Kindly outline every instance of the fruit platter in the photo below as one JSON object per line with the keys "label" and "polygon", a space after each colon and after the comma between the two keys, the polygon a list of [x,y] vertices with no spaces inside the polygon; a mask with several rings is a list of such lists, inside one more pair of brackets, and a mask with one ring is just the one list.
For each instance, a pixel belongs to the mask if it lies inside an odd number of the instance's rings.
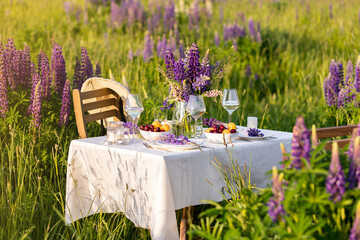
{"label": "fruit platter", "polygon": [[229,124],[225,124],[218,122],[220,123],[215,123],[209,128],[204,131],[204,134],[207,139],[215,143],[228,143],[233,141],[237,138],[238,134],[237,128],[235,124],[231,122]]}
{"label": "fruit platter", "polygon": [[141,136],[145,139],[148,140],[153,140],[158,139],[163,136],[170,133],[170,126],[167,124],[162,124],[158,121],[154,121],[152,124],[140,125],[139,127]]}

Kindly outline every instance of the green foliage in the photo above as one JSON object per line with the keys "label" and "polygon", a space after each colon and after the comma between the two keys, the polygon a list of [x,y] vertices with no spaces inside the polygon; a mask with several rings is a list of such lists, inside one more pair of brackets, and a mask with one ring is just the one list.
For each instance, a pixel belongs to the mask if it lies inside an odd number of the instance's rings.
{"label": "green foliage", "polygon": [[[200,215],[201,219],[200,224],[192,224],[189,233],[191,237],[202,237],[206,239],[317,239],[347,239],[355,216],[355,207],[360,195],[358,190],[347,190],[341,201],[335,203],[328,199],[330,195],[326,192],[325,183],[330,163],[331,154],[322,150],[325,143],[321,143],[312,153],[310,163],[303,170],[288,169],[290,162],[285,162],[285,168],[281,170],[284,174],[283,186],[285,197],[283,204],[286,213],[282,221],[273,222],[268,215],[268,208],[266,204],[272,195],[271,189],[267,188],[257,191],[253,191],[250,185],[226,180],[245,174],[238,168],[229,168],[225,173],[223,167],[221,173],[227,185],[227,189],[237,189],[237,193],[230,192],[229,196],[231,200],[227,200],[221,203],[207,201],[214,207],[204,211]],[[340,156],[345,175],[348,173],[349,163],[344,153],[348,149],[344,149]]]}

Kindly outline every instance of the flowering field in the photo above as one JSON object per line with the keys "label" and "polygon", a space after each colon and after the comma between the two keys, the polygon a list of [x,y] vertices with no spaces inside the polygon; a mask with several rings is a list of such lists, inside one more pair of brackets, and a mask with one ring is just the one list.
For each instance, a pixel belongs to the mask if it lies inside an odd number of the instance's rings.
{"label": "flowering field", "polygon": [[[91,216],[68,227],[64,225],[66,161],[70,140],[78,138],[70,90],[80,87],[87,78],[94,76],[113,78],[143,96],[145,109],[139,122],[146,124],[162,114],[163,103],[169,96],[169,88],[159,68],[166,70],[167,49],[171,51],[178,67],[187,53],[186,49],[196,43],[201,59],[205,59],[205,54],[209,49],[209,65],[219,66],[218,60],[231,55],[230,69],[222,69],[216,82],[217,89],[235,88],[239,91],[240,108],[232,114],[232,121],[243,126],[247,116],[258,116],[260,128],[292,131],[298,116],[303,116],[308,127],[315,123],[317,127],[359,124],[360,63],[357,63],[360,46],[360,3],[355,0],[340,1],[230,0],[159,1],[115,0],[32,1],[28,0],[5,0],[0,2],[0,134],[1,157],[0,180],[0,239],[20,238],[41,239],[97,238],[132,239],[150,238],[147,230],[137,228],[121,214]],[[351,161],[360,156],[352,154],[358,143],[354,138],[349,157],[335,147],[332,156],[314,145],[296,165],[284,155],[285,170],[273,170],[273,186],[258,195],[245,186],[240,193],[233,193],[235,201],[229,204],[215,205],[204,212],[201,218],[196,218],[189,235],[213,239],[242,235],[251,238],[322,238],[332,236],[336,239],[347,239],[357,214],[358,226],[360,221],[359,206],[356,214],[356,202],[360,192],[346,179],[352,174]],[[227,121],[228,116],[218,98],[206,98],[207,111],[204,117]],[[337,193],[327,190],[327,175],[335,178],[340,171],[345,179]],[[197,91],[211,90],[199,84],[212,80],[206,72],[197,86]],[[94,124],[89,132],[91,136],[99,135],[101,129]],[[223,232],[217,232],[217,224],[223,226]],[[297,206],[303,206],[303,211],[298,211]],[[224,215],[228,216],[227,221],[222,222]],[[299,138],[298,143],[309,140]],[[206,229],[206,223],[214,227]],[[283,176],[286,186],[281,185]],[[171,116],[170,110],[164,114]]]}

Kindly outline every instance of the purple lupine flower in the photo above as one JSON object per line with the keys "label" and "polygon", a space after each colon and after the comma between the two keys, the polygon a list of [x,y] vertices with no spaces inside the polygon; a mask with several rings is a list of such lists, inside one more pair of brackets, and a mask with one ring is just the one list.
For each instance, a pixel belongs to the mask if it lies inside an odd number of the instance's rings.
{"label": "purple lupine flower", "polygon": [[355,75],[354,82],[354,86],[357,92],[360,92],[360,57],[359,55],[358,59],[355,69]]}
{"label": "purple lupine flower", "polygon": [[14,79],[16,72],[17,74],[17,69],[14,67],[18,66],[17,51],[14,44],[12,39],[8,39],[8,43],[5,47],[3,56],[4,60],[4,75],[8,84],[9,85],[11,90],[15,90],[17,86],[16,87],[17,82],[15,78]]}
{"label": "purple lupine flower", "polygon": [[186,76],[184,64],[182,59],[178,59],[180,60],[174,62],[174,79],[180,83],[182,84],[186,78]]}
{"label": "purple lupine flower", "polygon": [[346,78],[344,84],[346,85],[344,86],[349,86],[350,84],[350,79],[353,79],[353,65],[350,59],[347,64],[346,74]]}
{"label": "purple lupine flower", "polygon": [[330,166],[329,171],[329,173],[326,180],[326,190],[330,195],[329,199],[335,202],[341,201],[342,197],[345,192],[345,177],[340,162],[338,148],[338,144],[335,142],[333,142],[332,147],[332,154]]}
{"label": "purple lupine flower", "polygon": [[93,77],[93,68],[92,64],[89,57],[88,59],[87,57],[87,61],[86,65],[87,63],[86,74],[87,79]]}
{"label": "purple lupine flower", "polygon": [[344,71],[342,63],[337,63],[336,67],[337,69],[336,74],[338,75],[336,75],[339,86],[339,87],[344,85]]}
{"label": "purple lupine flower", "polygon": [[333,17],[333,7],[332,3],[330,3],[329,8],[329,16],[331,20]]}
{"label": "purple lupine flower", "polygon": [[257,33],[255,28],[255,24],[252,18],[250,18],[248,25],[249,30],[249,34],[252,39],[255,40],[256,40],[257,36]]}
{"label": "purple lupine flower", "polygon": [[172,79],[174,79],[174,56],[171,50],[167,50],[166,52],[165,59],[165,63],[167,71],[166,70],[167,76],[167,78]]}
{"label": "purple lupine flower", "polygon": [[357,204],[356,208],[355,219],[352,227],[350,231],[349,240],[359,240],[360,238],[360,201],[358,201]]}
{"label": "purple lupine flower", "polygon": [[350,162],[349,170],[348,175],[348,180],[349,184],[348,188],[351,189],[357,188],[360,189],[360,141],[359,132],[358,134],[359,129],[353,131],[353,134],[348,153]]}
{"label": "purple lupine flower", "polygon": [[344,88],[341,88],[341,89],[338,95],[337,100],[337,106],[338,108],[345,107],[345,106],[347,102],[347,94]]}
{"label": "purple lupine flower", "polygon": [[90,79],[93,75],[93,70],[91,62],[86,48],[85,47],[81,47],[81,56],[80,75],[79,88],[80,90],[82,85],[89,77]]}
{"label": "purple lupine flower", "polygon": [[219,47],[220,43],[220,39],[219,35],[217,31],[215,31],[214,44],[215,42],[216,47]]}
{"label": "purple lupine flower", "polygon": [[0,117],[4,117],[8,110],[9,104],[7,96],[6,80],[4,74],[5,69],[3,55],[4,57],[4,49],[2,43],[0,39]]}
{"label": "purple lupine flower", "polygon": [[193,43],[189,51],[188,71],[188,79],[191,83],[196,81],[196,80],[200,75],[200,57],[198,47],[196,43]]}
{"label": "purple lupine flower", "polygon": [[54,84],[55,82],[55,89],[59,96],[61,95],[66,79],[66,67],[64,58],[62,54],[62,50],[60,46],[60,45],[53,41],[53,46],[51,58],[51,68],[53,79]]}
{"label": "purple lupine flower", "polygon": [[310,165],[310,150],[311,148],[310,135],[306,127],[304,119],[302,116],[301,116],[296,119],[296,124],[293,129],[292,146],[291,151],[291,155],[292,163],[290,164],[290,168],[300,169],[304,167],[304,165],[300,158],[305,158]]}
{"label": "purple lupine flower", "polygon": [[96,65],[94,77],[101,77],[101,68],[99,64],[97,62]]}
{"label": "purple lupine flower", "polygon": [[78,57],[76,57],[74,72],[73,85],[74,88],[77,89],[81,89],[82,83],[83,83],[82,80],[81,69],[81,65],[80,61]]}
{"label": "purple lupine flower", "polygon": [[336,95],[337,96],[340,90],[339,88],[340,84],[340,80],[338,71],[337,62],[336,64],[335,60],[332,60],[330,64],[330,73],[331,75],[329,79],[329,83],[331,88],[332,93],[335,97],[334,97],[336,101]]}
{"label": "purple lupine flower", "polygon": [[175,6],[174,2],[170,0],[170,1],[167,2],[165,6],[163,19],[164,27],[165,30],[168,31],[172,29],[174,29],[175,19]]}
{"label": "purple lupine flower", "polygon": [[163,34],[163,35],[160,48],[161,49],[160,53],[160,57],[162,58],[166,58],[165,57],[166,50],[169,50],[165,48],[167,47],[167,39],[165,34]]}
{"label": "purple lupine flower", "polygon": [[144,41],[143,58],[146,63],[152,56],[153,48],[154,43],[153,42],[153,41],[150,36],[149,33],[146,33],[144,40]]}
{"label": "purple lupine flower", "polygon": [[282,221],[283,217],[286,213],[284,207],[282,203],[285,198],[284,193],[282,187],[282,183],[281,183],[283,176],[283,172],[279,175],[276,167],[273,167],[272,176],[272,191],[273,195],[269,200],[267,204],[268,208],[269,206],[268,212],[269,216],[272,220],[273,222]]}
{"label": "purple lupine flower", "polygon": [[190,9],[189,20],[189,29],[194,29],[194,25],[196,30],[197,28],[198,30],[199,18],[199,5],[198,0],[194,0]]}
{"label": "purple lupine flower", "polygon": [[51,73],[49,61],[44,51],[41,51],[38,58],[40,60],[41,58],[40,67],[40,71],[39,73],[41,77],[42,99],[43,98],[44,100],[48,100],[50,96],[51,90]]}
{"label": "purple lupine flower", "polygon": [[20,77],[22,80],[22,84],[25,89],[30,89],[31,87],[32,72],[31,71],[31,62],[30,47],[27,45],[25,45],[25,47],[22,53],[22,58],[21,65],[22,63],[21,69],[22,67],[21,71],[22,75]]}
{"label": "purple lupine flower", "polygon": [[209,77],[205,75],[200,75],[192,85],[193,91],[198,93],[201,94],[207,90],[207,87],[211,85],[211,82]]}
{"label": "purple lupine flower", "polygon": [[185,58],[185,55],[184,48],[182,40],[181,39],[179,46],[179,58],[181,59]]}
{"label": "purple lupine flower", "polygon": [[36,128],[39,128],[41,119],[41,109],[42,105],[41,96],[41,79],[38,73],[35,72],[33,76],[33,87],[32,94],[31,94],[33,98],[32,97],[31,108],[31,116],[32,118],[31,123],[30,125]]}
{"label": "purple lupine flower", "polygon": [[331,79],[331,75],[329,72],[329,76],[324,79],[324,93],[325,99],[327,106],[333,106],[335,103],[335,95],[332,90],[330,83]]}
{"label": "purple lupine flower", "polygon": [[60,112],[59,123],[57,123],[61,126],[66,126],[68,123],[70,112],[71,105],[70,90],[70,81],[68,80],[66,80],[63,91],[62,96],[62,102]]}
{"label": "purple lupine flower", "polygon": [[203,75],[204,75],[210,78],[211,76],[211,67],[209,59],[209,48],[206,53],[201,62],[200,74]]}

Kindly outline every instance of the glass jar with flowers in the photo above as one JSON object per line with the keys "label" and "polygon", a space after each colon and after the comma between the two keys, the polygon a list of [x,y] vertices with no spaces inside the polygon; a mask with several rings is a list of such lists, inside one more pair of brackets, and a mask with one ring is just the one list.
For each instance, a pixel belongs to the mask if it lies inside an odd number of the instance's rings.
{"label": "glass jar with flowers", "polygon": [[175,60],[174,53],[170,50],[166,50],[165,61],[166,70],[160,66],[156,69],[165,77],[166,82],[170,85],[169,91],[169,95],[164,101],[163,105],[168,108],[173,105],[175,105],[173,113],[172,124],[173,134],[178,135],[184,135],[189,137],[193,137],[196,130],[191,124],[195,122],[186,112],[186,106],[191,95],[201,95],[214,98],[221,95],[221,91],[217,90],[218,84],[219,82],[232,66],[235,61],[235,52],[224,55],[222,59],[217,59],[215,66],[210,64],[209,49],[201,60],[197,44],[193,43],[191,47],[186,49],[185,58]]}

